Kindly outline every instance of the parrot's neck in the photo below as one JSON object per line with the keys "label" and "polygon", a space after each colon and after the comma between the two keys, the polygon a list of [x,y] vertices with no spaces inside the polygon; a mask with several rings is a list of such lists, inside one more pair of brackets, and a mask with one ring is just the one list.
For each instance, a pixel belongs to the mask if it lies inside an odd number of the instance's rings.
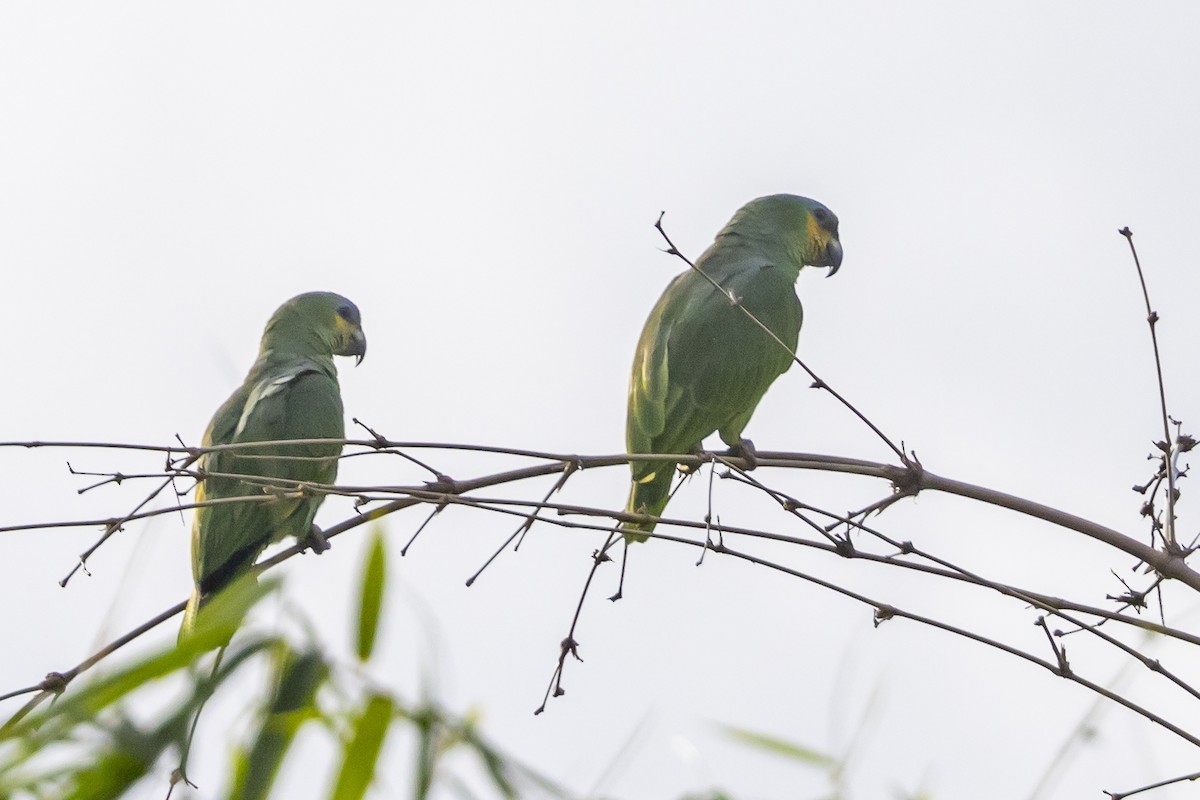
{"label": "parrot's neck", "polygon": [[757,236],[750,232],[725,228],[697,263],[707,272],[711,270],[723,274],[739,272],[753,266],[769,265],[785,270],[794,282],[804,264],[775,236]]}
{"label": "parrot's neck", "polygon": [[254,367],[258,372],[276,370],[282,367],[288,367],[303,363],[336,379],[336,367],[334,366],[332,354],[316,353],[309,351],[297,351],[292,348],[271,347],[264,341]]}

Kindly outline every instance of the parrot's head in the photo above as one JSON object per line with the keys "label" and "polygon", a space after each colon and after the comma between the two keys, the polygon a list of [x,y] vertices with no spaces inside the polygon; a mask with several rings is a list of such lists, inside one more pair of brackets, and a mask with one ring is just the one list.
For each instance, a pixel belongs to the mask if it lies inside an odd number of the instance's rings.
{"label": "parrot's head", "polygon": [[807,246],[805,263],[815,266],[826,266],[831,268],[826,277],[830,277],[838,271],[842,261],[843,251],[838,232],[838,220],[835,214],[819,202],[802,198],[798,198],[809,205],[808,216],[806,223]]}
{"label": "parrot's head", "polygon": [[751,229],[760,237],[781,240],[788,256],[800,265],[830,267],[829,277],[837,272],[842,261],[843,251],[839,237],[837,216],[823,204],[809,198],[787,194],[779,194],[753,199],[738,211],[725,230]]}
{"label": "parrot's head", "polygon": [[291,298],[277,310],[268,323],[263,338],[262,348],[325,355],[356,356],[356,364],[363,360],[366,350],[366,339],[362,328],[360,311],[355,304],[343,296],[329,292],[310,292]]}

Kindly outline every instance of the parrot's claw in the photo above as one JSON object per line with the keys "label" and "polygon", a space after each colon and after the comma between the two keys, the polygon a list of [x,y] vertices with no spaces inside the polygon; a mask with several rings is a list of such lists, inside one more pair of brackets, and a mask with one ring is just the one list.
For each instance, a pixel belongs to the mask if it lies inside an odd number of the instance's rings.
{"label": "parrot's claw", "polygon": [[316,524],[312,525],[308,534],[300,543],[303,549],[311,549],[312,552],[318,555],[330,549],[330,545],[327,540],[322,530]]}
{"label": "parrot's claw", "polygon": [[742,438],[738,443],[729,449],[728,454],[735,457],[741,457],[745,462],[745,471],[750,471],[756,468],[758,464],[756,449],[752,441],[748,439]]}
{"label": "parrot's claw", "polygon": [[[700,464],[676,464],[677,471],[685,476],[689,476],[694,473],[699,469]],[[697,446],[688,451],[690,455],[707,460],[712,457],[699,444]]]}

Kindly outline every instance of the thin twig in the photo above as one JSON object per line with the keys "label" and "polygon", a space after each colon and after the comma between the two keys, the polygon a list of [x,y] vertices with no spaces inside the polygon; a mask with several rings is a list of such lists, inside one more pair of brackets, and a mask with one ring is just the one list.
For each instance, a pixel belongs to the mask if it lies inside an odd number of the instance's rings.
{"label": "thin twig", "polygon": [[1160,351],[1157,339],[1156,324],[1159,318],[1157,313],[1151,306],[1145,279],[1130,228],[1124,227],[1118,232],[1126,238],[1133,257],[1143,295],[1152,342],[1156,371],[1164,436],[1163,444],[1164,448],[1163,458],[1167,474],[1168,489],[1167,496],[1167,516],[1165,528],[1166,547],[1170,551],[1177,550],[1177,542],[1175,532],[1175,510],[1176,493],[1173,452],[1174,444],[1170,428]]}
{"label": "thin twig", "polygon": [[105,530],[98,540],[81,554],[76,564],[65,577],[60,580],[60,586],[65,587],[76,572],[81,568],[86,569],[86,564],[91,555],[100,547],[117,531],[121,529],[124,524],[139,518],[138,512],[152,501],[165,489],[172,484],[173,478],[168,478],[161,483],[135,507],[132,512],[121,518],[105,522]]}
{"label": "thin twig", "polygon": [[[896,482],[907,481],[912,490],[936,489],[1008,508],[1075,530],[1141,558],[1160,573],[1196,588],[1196,576],[1179,557],[1174,558],[1108,528],[1023,499],[920,471],[916,473],[909,467],[813,454],[762,452],[757,459],[760,469],[775,467],[839,472]],[[420,487],[399,487],[387,491],[407,493],[325,531],[331,537],[383,516],[419,504],[463,503],[484,507],[484,499],[464,496],[483,488],[564,472],[573,465],[581,467],[607,466],[652,458],[694,467],[712,460],[712,455],[634,455],[589,456],[540,454],[544,462],[463,481],[449,481]],[[1081,606],[1009,587],[1008,594],[1031,604],[1052,606],[1046,611],[1074,610],[1150,630],[1157,630],[1194,643],[1194,639],[1172,632],[1165,626]],[[536,519],[578,528],[594,527],[538,516],[541,509],[554,509],[557,513],[602,516],[619,521],[644,521],[646,516],[544,502],[525,512],[516,512],[527,522]],[[890,561],[891,557],[857,552],[855,556],[881,563],[891,563],[992,588],[999,586],[981,578],[971,579],[948,570],[941,572],[925,566]],[[835,545],[722,525],[722,531],[787,541],[837,553]],[[301,551],[300,545],[287,548],[256,566],[257,571],[265,570]],[[740,473],[741,459],[721,457],[721,461]],[[606,557],[614,538],[611,534],[597,554]],[[1171,677],[1166,671],[1147,659],[1142,664]],[[341,487],[310,487],[315,491],[348,491]],[[690,524],[686,521],[661,519],[660,525]],[[260,498],[230,498],[231,502],[254,502]],[[552,684],[561,690],[561,670]],[[672,540],[670,534],[656,533],[654,538]],[[849,519],[846,523],[870,531],[860,523]],[[139,518],[175,509],[137,514]],[[115,520],[100,520],[89,524],[110,524]],[[711,523],[689,523],[701,529]],[[578,622],[583,597],[573,621]],[[835,520],[840,516],[817,510]],[[723,541],[710,546],[724,550]],[[48,687],[39,684],[38,691],[46,692]],[[532,451],[511,451],[523,456]],[[563,662],[571,651],[561,653]],[[573,641],[575,624],[568,638]],[[68,682],[76,673],[66,673]],[[914,548],[902,552],[921,553]],[[693,542],[694,546],[703,547],[703,542]],[[182,604],[167,615],[178,612]],[[512,504],[518,501],[495,500]],[[599,562],[593,561],[593,573]]]}
{"label": "thin twig", "polygon": [[436,517],[445,509],[447,504],[442,503],[435,506],[431,512],[426,518],[418,527],[407,542],[400,551],[400,555],[403,557],[407,555],[408,551],[430,522]]}
{"label": "thin twig", "polygon": [[[138,626],[99,650],[91,656],[65,672],[48,673],[46,681],[37,687],[39,694],[33,698],[0,727],[0,737],[2,737],[45,700],[62,692],[72,680],[114,652],[170,618],[183,611],[186,605],[185,601],[175,605],[146,622]],[[4,697],[13,696],[12,692]]]}
{"label": "thin twig", "polygon": [[387,439],[369,426],[355,417],[352,422],[367,431],[378,445],[378,451],[385,451],[397,455],[432,474],[436,480],[442,481],[449,480],[445,474],[419,459],[390,446]]}
{"label": "thin twig", "polygon": [[701,550],[700,555],[695,563],[696,567],[702,565],[710,543],[713,527],[712,523],[713,519],[713,489],[715,473],[716,456],[710,463],[709,470],[709,478],[707,486],[707,510],[704,518],[705,528],[705,545]]}
{"label": "thin twig", "polygon": [[[1200,646],[1200,635],[1123,614],[1030,590],[988,580],[961,568],[941,568],[915,562],[896,560],[894,556],[855,550],[856,559],[920,572],[994,590],[1059,617],[1059,611],[1072,611],[1117,622],[1148,632],[1156,633]],[[565,516],[605,517],[620,522],[644,521],[646,515],[614,511],[609,509],[512,499],[453,496],[441,496],[444,502],[527,519],[536,511],[522,511],[512,506],[554,511]],[[726,533],[796,545],[841,555],[838,545],[804,539],[770,531],[723,525],[721,530]],[[658,539],[702,547],[704,543],[662,533],[661,527],[676,527],[702,531],[706,527],[703,521],[656,517],[655,521],[659,527],[651,536]],[[611,525],[595,525],[539,516],[539,520],[556,526],[578,530],[611,531]],[[908,543],[898,543],[898,549],[933,560],[943,561],[921,551]],[[882,536],[879,532],[855,523],[871,534]]]}
{"label": "thin twig", "polygon": [[566,694],[562,686],[562,681],[567,655],[573,656],[577,661],[583,661],[578,652],[579,643],[574,637],[581,615],[583,606],[593,579],[600,564],[611,560],[607,553],[614,542],[618,540],[618,530],[614,529],[609,532],[604,545],[592,553],[592,564],[575,609],[567,636],[560,642],[560,653],[541,705],[534,712],[535,716],[542,714],[552,693],[555,698]]}
{"label": "thin twig", "polygon": [[[868,533],[902,552],[923,558],[943,568],[935,574],[951,577],[1010,596],[1062,619],[1066,622],[1092,634],[1131,657],[1136,659],[1146,668],[1163,676],[1196,699],[1200,699],[1200,691],[1163,666],[1159,661],[1148,657],[1126,644],[1066,612],[1061,601],[1047,599],[1045,595],[1024,591],[1008,585],[998,583],[918,548],[910,542],[900,542],[870,527],[845,519],[844,521]],[[538,509],[555,507],[562,514],[572,507],[543,502],[539,503],[476,498],[455,498],[453,502],[472,505],[481,508],[503,504],[532,506]],[[659,524],[673,524],[705,529],[705,541],[701,548],[702,554],[712,546],[709,522],[702,523],[659,519]],[[759,538],[785,539],[772,533],[726,527],[722,527],[722,532],[737,533]],[[907,562],[896,562],[891,559],[855,550],[854,557],[917,567]],[[1064,670],[1069,671],[1062,647],[1051,638],[1051,645]],[[801,543],[845,555],[840,543],[827,548],[816,543],[790,540],[794,543]],[[623,514],[619,515],[599,509],[588,510],[616,518],[637,516]],[[802,519],[819,532],[820,527],[801,515]],[[1039,618],[1047,637],[1052,636],[1043,619]],[[814,509],[818,513],[829,516],[830,512]],[[778,499],[783,494],[769,490]],[[515,512],[521,516],[529,516],[519,512]]]}
{"label": "thin twig", "polygon": [[[514,540],[520,538],[514,549],[514,553],[518,550],[525,534],[529,531],[539,518],[536,513],[531,515],[508,537],[504,541],[476,572],[466,580],[465,585],[470,588],[479,577],[500,555]],[[552,485],[543,498],[542,502],[546,503],[554,494],[561,490],[569,478],[578,468],[576,462],[569,462],[556,482]]]}
{"label": "thin twig", "polygon": [[1058,663],[1050,662],[1006,644],[966,629],[874,600],[869,597],[811,575],[721,545],[712,547],[714,551],[773,569],[814,584],[874,608],[877,624],[896,618],[905,618],[979,643],[1017,657],[1087,688],[1093,692],[1121,705],[1194,745],[1200,747],[1200,738],[1190,733],[1148,709],[1070,670],[1064,672]]}
{"label": "thin twig", "polygon": [[1116,792],[1104,791],[1104,794],[1108,795],[1111,800],[1121,800],[1148,791],[1179,783],[1194,781],[1200,779],[1200,772],[1194,772],[1189,774],[1157,782],[1132,790],[1121,792]]}

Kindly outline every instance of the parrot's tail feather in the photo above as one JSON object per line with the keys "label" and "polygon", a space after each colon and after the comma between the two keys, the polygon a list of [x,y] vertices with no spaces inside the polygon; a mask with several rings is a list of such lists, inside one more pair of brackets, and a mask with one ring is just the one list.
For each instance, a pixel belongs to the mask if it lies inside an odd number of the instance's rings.
{"label": "parrot's tail feather", "polygon": [[[625,509],[626,514],[645,514],[656,517],[660,516],[666,506],[670,496],[670,491],[674,470],[663,466],[647,480],[636,481],[632,483]],[[655,527],[656,522],[623,522],[621,528],[627,542],[645,542]]]}
{"label": "parrot's tail feather", "polygon": [[181,641],[189,635],[194,629],[197,614],[200,608],[202,599],[199,587],[195,587],[192,594],[189,599],[185,608],[178,640]]}

